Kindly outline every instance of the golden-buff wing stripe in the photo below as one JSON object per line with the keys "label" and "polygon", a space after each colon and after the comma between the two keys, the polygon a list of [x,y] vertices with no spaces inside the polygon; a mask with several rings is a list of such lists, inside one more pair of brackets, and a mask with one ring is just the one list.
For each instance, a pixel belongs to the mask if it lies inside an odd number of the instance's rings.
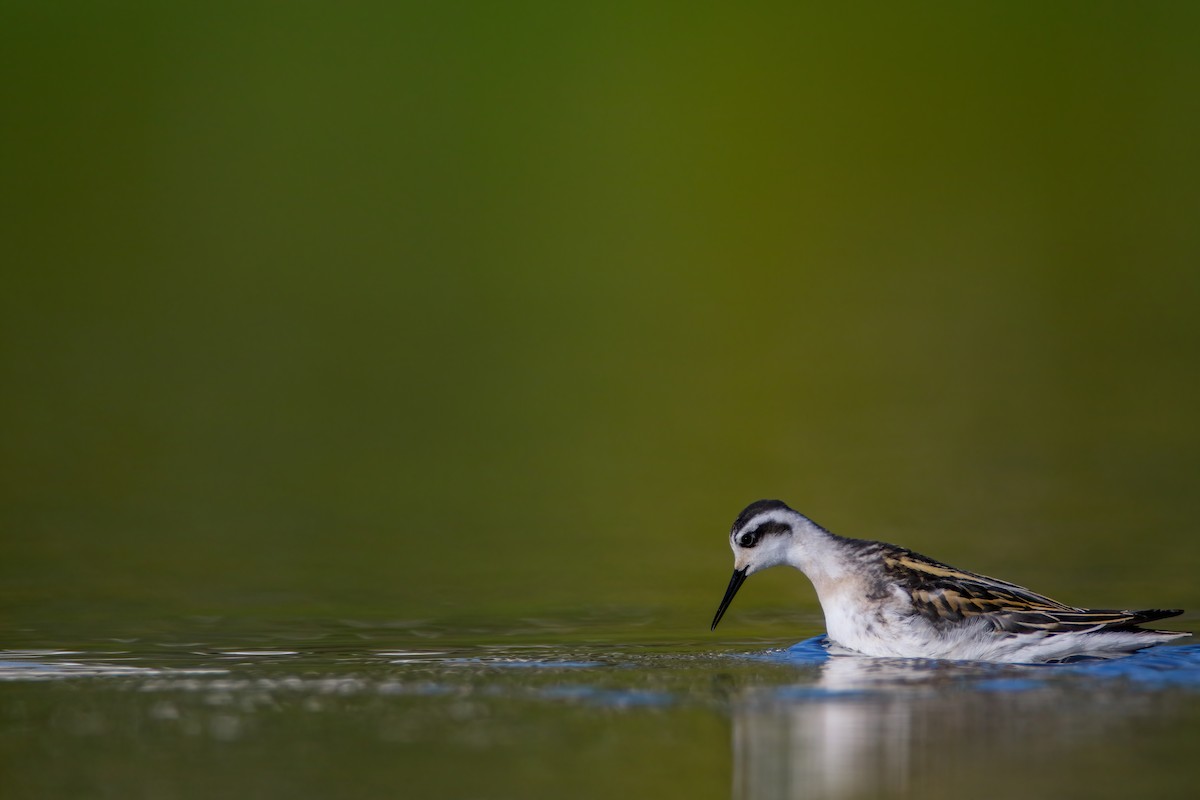
{"label": "golden-buff wing stripe", "polygon": [[885,572],[911,595],[914,611],[935,624],[959,622],[968,618],[982,618],[999,631],[1014,633],[1058,633],[1135,628],[1138,624],[1174,615],[1182,612],[1166,610],[1107,610],[1072,607],[1014,584],[955,568],[901,548],[895,548],[884,556]]}

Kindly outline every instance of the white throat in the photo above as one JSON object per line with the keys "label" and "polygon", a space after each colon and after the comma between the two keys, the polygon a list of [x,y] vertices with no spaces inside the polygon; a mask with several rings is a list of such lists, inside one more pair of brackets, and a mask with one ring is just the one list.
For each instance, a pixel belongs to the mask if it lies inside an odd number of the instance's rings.
{"label": "white throat", "polygon": [[794,532],[786,556],[786,563],[804,573],[812,582],[821,596],[835,586],[844,584],[850,576],[850,565],[843,556],[842,539],[820,527],[802,515],[797,514],[791,522]]}

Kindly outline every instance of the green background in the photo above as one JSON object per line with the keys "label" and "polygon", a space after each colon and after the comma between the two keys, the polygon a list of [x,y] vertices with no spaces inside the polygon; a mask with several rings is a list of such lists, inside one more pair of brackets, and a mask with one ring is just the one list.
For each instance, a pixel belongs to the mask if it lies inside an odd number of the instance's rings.
{"label": "green background", "polygon": [[1182,647],[1175,668],[1132,667],[1128,681],[1078,673],[993,673],[973,666],[889,667],[844,660],[800,667],[727,657],[820,634],[821,613],[807,580],[784,569],[749,582],[714,635],[706,629],[731,572],[727,527],[748,502],[776,496],[841,534],[886,540],[1086,606],[1192,608],[1173,627],[1197,626],[1200,504],[1200,3],[877,3],[95,3],[0,0],[0,675],[0,792],[15,797],[727,797],[1099,797],[1192,797],[1200,710]]}
{"label": "green background", "polygon": [[[1096,3],[932,5],[424,3],[49,4],[3,3],[3,289],[0,293],[0,572],[8,617],[35,640],[214,614],[233,620],[511,618],[525,614],[638,613],[668,628],[703,630],[728,577],[727,526],[744,504],[778,496],[839,533],[893,541],[1087,605],[1195,605],[1200,317],[1200,11],[1196,5]],[[744,590],[727,622],[734,630],[757,608],[817,608],[797,576],[769,573]]]}

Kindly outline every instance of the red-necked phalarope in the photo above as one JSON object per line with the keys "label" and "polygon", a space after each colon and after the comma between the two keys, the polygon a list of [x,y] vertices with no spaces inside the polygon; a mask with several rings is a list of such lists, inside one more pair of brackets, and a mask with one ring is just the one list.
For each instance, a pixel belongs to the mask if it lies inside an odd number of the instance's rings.
{"label": "red-necked phalarope", "polygon": [[731,528],[730,540],[735,559],[735,571],[711,625],[714,630],[744,580],[751,574],[783,563],[799,569],[812,580],[825,616],[828,636],[833,643],[869,656],[930,658],[1023,663],[1055,661],[1081,656],[1114,657],[1184,636],[1190,633],[1142,629],[1137,625],[1181,614],[1181,610],[1095,610],[1069,606],[1019,586],[955,568],[895,545],[836,536],[778,500],[758,500],[741,512]]}

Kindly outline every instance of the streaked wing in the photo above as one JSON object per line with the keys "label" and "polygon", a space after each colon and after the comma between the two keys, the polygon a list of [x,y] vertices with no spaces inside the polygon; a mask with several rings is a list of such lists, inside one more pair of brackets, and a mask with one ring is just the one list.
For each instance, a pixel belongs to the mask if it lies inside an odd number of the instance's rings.
{"label": "streaked wing", "polygon": [[1182,612],[1169,610],[1097,610],[1072,607],[1014,584],[954,568],[900,547],[889,547],[882,553],[885,572],[911,595],[914,610],[933,623],[955,623],[971,617],[983,618],[997,630],[1012,633],[1030,633],[1040,631],[1048,633],[1084,632],[1103,630],[1133,629],[1138,624],[1175,615]]}

